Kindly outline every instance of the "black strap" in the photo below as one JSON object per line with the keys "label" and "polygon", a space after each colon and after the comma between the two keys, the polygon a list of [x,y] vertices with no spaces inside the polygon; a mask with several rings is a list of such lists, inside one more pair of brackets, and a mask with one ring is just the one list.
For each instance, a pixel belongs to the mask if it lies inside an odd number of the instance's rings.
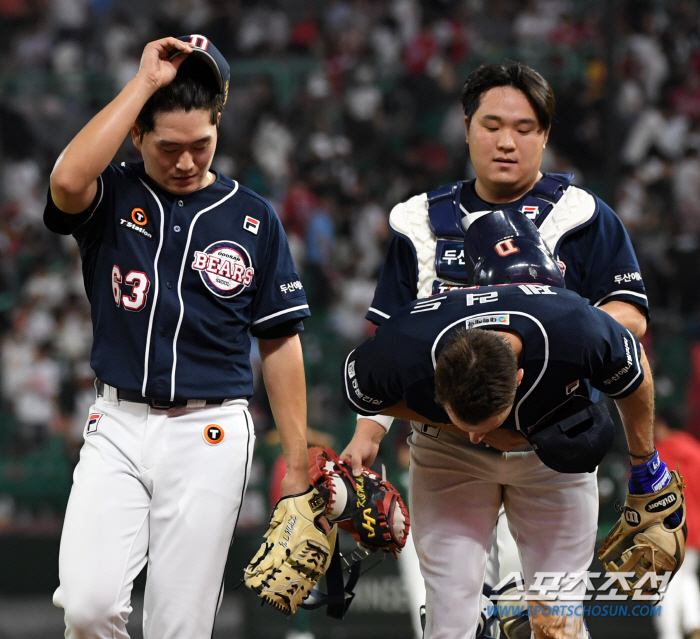
{"label": "black strap", "polygon": [[361,573],[361,560],[354,560],[349,568],[350,576],[346,584],[344,582],[342,563],[338,543],[336,543],[330,565],[325,575],[327,590],[327,594],[313,588],[308,598],[299,606],[310,611],[325,605],[327,609],[327,616],[337,619],[342,620],[347,612],[355,596],[354,590]]}

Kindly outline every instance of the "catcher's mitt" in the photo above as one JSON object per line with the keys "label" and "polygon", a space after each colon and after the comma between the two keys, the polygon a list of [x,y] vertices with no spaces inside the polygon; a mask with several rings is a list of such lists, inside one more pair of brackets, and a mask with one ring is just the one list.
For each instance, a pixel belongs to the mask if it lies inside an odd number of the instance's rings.
{"label": "catcher's mitt", "polygon": [[[628,494],[620,519],[608,535],[599,551],[598,556],[608,572],[634,572],[634,577],[627,579],[631,589],[625,589],[616,581],[616,586],[626,594],[632,597],[635,584],[641,583],[639,589],[645,594],[657,594],[660,586],[658,579],[639,583],[648,572],[663,575],[670,572],[671,579],[683,562],[687,529],[685,525],[684,488],[682,476],[676,471],[670,471],[672,477],[670,483],[660,491],[641,495]],[[680,524],[673,528],[665,527],[664,520],[682,507]]]}
{"label": "catcher's mitt", "polygon": [[339,458],[331,448],[314,447],[309,450],[309,473],[310,483],[318,489],[326,504],[325,516],[332,522],[337,522],[340,528],[351,533],[356,540],[365,547],[391,552],[395,558],[405,544],[409,529],[410,521],[407,509],[398,491],[387,481],[368,468],[362,466],[362,475],[353,478],[351,464]]}
{"label": "catcher's mitt", "polygon": [[244,572],[244,581],[247,587],[258,593],[259,597],[286,614],[293,614],[299,605],[308,595],[318,580],[327,570],[331,562],[337,534],[337,527],[333,526],[328,533],[324,532],[318,522],[324,511],[325,504],[318,491],[311,487],[305,493],[285,497],[279,500],[273,511],[269,527],[262,545]]}

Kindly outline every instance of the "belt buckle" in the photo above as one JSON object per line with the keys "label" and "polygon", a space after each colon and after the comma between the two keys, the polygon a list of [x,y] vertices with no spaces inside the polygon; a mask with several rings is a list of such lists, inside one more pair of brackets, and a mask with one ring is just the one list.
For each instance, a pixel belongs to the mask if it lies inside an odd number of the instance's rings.
{"label": "belt buckle", "polygon": [[150,399],[149,402],[150,406],[155,409],[166,410],[170,408],[172,406],[170,402],[165,402],[163,403],[159,400],[154,399]]}

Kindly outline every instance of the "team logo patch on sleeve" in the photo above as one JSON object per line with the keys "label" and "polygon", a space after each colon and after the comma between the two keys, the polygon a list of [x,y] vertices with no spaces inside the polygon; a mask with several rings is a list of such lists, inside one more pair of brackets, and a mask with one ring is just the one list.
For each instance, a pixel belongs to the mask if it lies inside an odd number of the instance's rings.
{"label": "team logo patch on sleeve", "polygon": [[250,216],[245,216],[243,226],[244,230],[248,231],[257,236],[259,230],[260,221]]}
{"label": "team logo patch on sleeve", "polygon": [[98,424],[103,414],[98,412],[90,413],[86,429],[86,434],[90,434],[96,432]]}
{"label": "team logo patch on sleeve", "polygon": [[216,242],[210,245],[203,251],[195,251],[191,268],[199,272],[203,282],[216,297],[226,298],[235,297],[251,285],[255,273],[249,253],[243,246],[235,242],[226,240]]}
{"label": "team logo patch on sleeve", "polygon": [[216,424],[209,424],[204,428],[203,432],[203,436],[207,444],[212,445],[217,445],[221,443],[224,439],[225,435],[223,428]]}

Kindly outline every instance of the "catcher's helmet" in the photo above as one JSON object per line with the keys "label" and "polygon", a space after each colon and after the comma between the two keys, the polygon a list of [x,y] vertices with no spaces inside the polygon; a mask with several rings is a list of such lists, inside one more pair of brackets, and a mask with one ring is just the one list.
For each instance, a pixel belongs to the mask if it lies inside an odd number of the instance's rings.
{"label": "catcher's helmet", "polygon": [[464,244],[464,251],[467,274],[471,285],[483,285],[521,283],[534,283],[545,284],[561,288],[565,287],[563,274],[540,235],[538,229],[523,213],[516,209],[505,209],[486,213],[467,226]]}

